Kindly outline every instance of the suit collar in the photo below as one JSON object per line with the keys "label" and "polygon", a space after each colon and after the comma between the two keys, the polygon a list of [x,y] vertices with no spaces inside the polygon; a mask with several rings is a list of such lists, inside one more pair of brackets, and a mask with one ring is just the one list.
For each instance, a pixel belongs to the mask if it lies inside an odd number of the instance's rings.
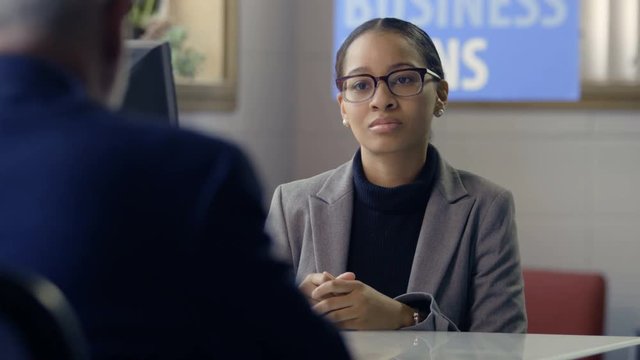
{"label": "suit collar", "polygon": [[[436,152],[439,167],[435,185],[426,209],[413,263],[409,284],[409,291],[423,291],[425,278],[430,278],[432,283],[426,284],[435,291],[439,283],[439,276],[427,277],[423,274],[445,274],[448,265],[452,258],[463,232],[467,217],[474,202],[463,185],[458,172],[441,158],[435,147],[430,145],[429,149]],[[353,179],[352,160],[332,171],[318,192],[310,197],[309,201],[313,243],[317,271],[327,271],[335,275],[346,272],[353,207]],[[428,261],[422,257],[428,257]]]}
{"label": "suit collar", "polygon": [[[469,194],[461,181],[458,171],[446,162],[440,155],[438,151],[431,143],[428,150],[435,152],[436,156],[434,157],[438,162],[438,169],[437,180],[434,186],[434,192],[438,190],[447,202],[453,203]],[[353,171],[352,164],[353,160],[350,161],[336,168],[327,179],[315,196],[329,204],[334,203],[346,195],[353,192]]]}
{"label": "suit collar", "polygon": [[[442,290],[448,285],[441,279],[446,279],[467,225],[467,220],[476,199],[470,196],[461,180],[459,172],[438,155],[439,163],[439,172],[437,186],[433,190],[426,208],[414,257],[408,285],[408,292],[428,292],[439,298]],[[435,147],[429,146],[432,151],[437,151]]]}
{"label": "suit collar", "polygon": [[60,67],[52,63],[32,57],[13,55],[1,55],[0,60],[0,96],[0,102],[5,106],[24,104],[32,104],[34,100],[55,103],[70,95],[76,97],[85,97],[85,92],[83,86],[77,79]]}
{"label": "suit collar", "polygon": [[438,191],[448,203],[453,203],[462,198],[469,195],[460,178],[459,172],[455,169],[442,158],[436,148],[430,144],[429,147],[429,151],[434,151],[438,160],[438,174],[437,176],[438,180],[434,189],[434,191]]}
{"label": "suit collar", "polygon": [[350,161],[336,168],[327,179],[315,196],[328,204],[332,204],[342,199],[349,194],[352,198],[353,186],[353,178],[352,159]]}
{"label": "suit collar", "polygon": [[334,170],[317,193],[311,196],[309,201],[314,250],[316,263],[316,270],[320,272],[327,271],[336,276],[346,271],[351,227],[351,220],[353,208],[353,183],[352,160]]}

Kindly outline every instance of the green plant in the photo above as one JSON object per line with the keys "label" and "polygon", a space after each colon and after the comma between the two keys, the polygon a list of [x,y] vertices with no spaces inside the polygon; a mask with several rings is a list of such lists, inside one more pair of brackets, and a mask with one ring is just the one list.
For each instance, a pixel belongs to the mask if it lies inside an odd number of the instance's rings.
{"label": "green plant", "polygon": [[187,78],[194,78],[200,66],[206,58],[203,54],[192,48],[185,46],[185,42],[188,37],[188,32],[184,27],[178,26],[172,26],[167,32],[164,39],[169,42],[172,50],[172,63],[174,70],[179,76]]}
{"label": "green plant", "polygon": [[154,14],[157,10],[158,6],[158,0],[133,0],[132,7],[129,13],[129,18],[133,26],[140,29],[144,29],[146,27],[149,20]]}

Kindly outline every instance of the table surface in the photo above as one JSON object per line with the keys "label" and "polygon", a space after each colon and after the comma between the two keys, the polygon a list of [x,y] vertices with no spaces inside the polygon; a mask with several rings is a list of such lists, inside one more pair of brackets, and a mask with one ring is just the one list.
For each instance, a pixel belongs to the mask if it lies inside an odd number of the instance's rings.
{"label": "table surface", "polygon": [[492,360],[511,359],[544,359],[549,360],[574,359],[637,345],[640,345],[640,337],[592,336],[563,335],[524,334],[474,333],[407,331],[344,331],[343,335],[356,360],[394,359],[401,360],[409,360],[413,359],[428,360],[445,359],[449,360],[464,359]]}

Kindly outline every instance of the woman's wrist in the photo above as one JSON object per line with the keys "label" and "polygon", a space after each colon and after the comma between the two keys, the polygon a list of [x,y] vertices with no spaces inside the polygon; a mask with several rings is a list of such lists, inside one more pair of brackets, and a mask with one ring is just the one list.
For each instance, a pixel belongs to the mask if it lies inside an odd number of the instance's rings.
{"label": "woman's wrist", "polygon": [[418,310],[414,309],[410,307],[405,304],[402,304],[401,314],[400,318],[401,320],[399,328],[403,328],[417,325],[420,320]]}

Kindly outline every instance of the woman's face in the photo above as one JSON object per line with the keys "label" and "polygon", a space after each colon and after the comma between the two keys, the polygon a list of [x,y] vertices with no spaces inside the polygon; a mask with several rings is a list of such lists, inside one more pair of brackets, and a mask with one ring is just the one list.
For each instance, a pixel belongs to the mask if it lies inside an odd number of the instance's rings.
{"label": "woman's face", "polygon": [[[438,96],[436,92],[439,83],[431,81],[425,81],[422,93],[407,97],[400,97],[392,94],[385,83],[380,81],[372,98],[364,102],[352,103],[345,100],[342,93],[337,96],[343,118],[349,125],[363,152],[367,152],[371,155],[381,155],[395,153],[426,152],[431,124]],[[353,41],[347,50],[341,76],[360,74],[369,74],[377,77],[386,75],[392,71],[407,68],[425,68],[425,64],[411,42],[395,32],[368,31]],[[443,80],[440,85],[442,98],[446,102],[446,84]],[[431,79],[431,75],[426,74],[425,80]]]}

